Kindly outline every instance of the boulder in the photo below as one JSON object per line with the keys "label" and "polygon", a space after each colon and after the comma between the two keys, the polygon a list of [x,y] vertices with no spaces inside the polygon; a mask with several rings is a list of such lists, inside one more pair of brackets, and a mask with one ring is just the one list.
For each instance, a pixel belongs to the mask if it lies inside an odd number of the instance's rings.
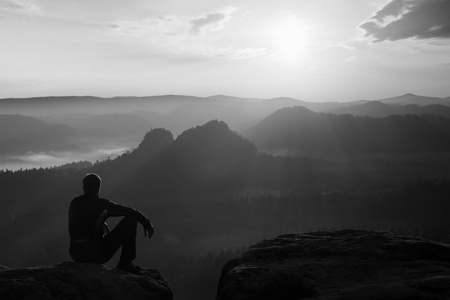
{"label": "boulder", "polygon": [[173,300],[172,293],[166,281],[157,270],[146,269],[137,275],[96,264],[65,262],[52,267],[38,267],[10,269],[4,267],[0,269],[0,299],[25,299],[46,300],[59,299],[76,300],[80,299],[89,300],[96,300],[105,299],[114,300],[131,299],[166,300]]}
{"label": "boulder", "polygon": [[359,299],[387,299],[450,299],[450,245],[414,237],[398,236],[390,233],[359,230],[341,230],[339,231],[325,231],[300,234],[292,234],[282,235],[274,239],[261,241],[253,246],[244,254],[228,262],[223,268],[218,288],[217,300],[256,300],[275,299],[279,300],[312,299],[338,299],[342,300]]}

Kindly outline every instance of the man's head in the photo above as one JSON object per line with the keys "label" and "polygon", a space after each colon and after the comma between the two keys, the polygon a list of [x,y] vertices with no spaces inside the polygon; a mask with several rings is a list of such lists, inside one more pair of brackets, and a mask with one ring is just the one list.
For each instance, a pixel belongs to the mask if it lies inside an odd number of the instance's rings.
{"label": "man's head", "polygon": [[83,182],[83,186],[84,194],[87,195],[98,195],[101,187],[101,179],[97,174],[93,173],[89,173],[84,177]]}

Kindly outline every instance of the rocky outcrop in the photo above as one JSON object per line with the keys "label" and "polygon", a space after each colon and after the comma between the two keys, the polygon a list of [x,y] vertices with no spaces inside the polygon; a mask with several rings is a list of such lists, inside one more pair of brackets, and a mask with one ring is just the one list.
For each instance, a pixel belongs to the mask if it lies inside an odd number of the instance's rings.
{"label": "rocky outcrop", "polygon": [[166,300],[172,300],[172,293],[166,281],[157,270],[149,269],[144,270],[138,275],[95,264],[82,264],[67,262],[51,267],[39,267],[14,269],[0,268],[0,299],[24,299],[47,300],[57,299],[74,300],[98,300],[103,299],[116,300],[131,299]]}
{"label": "rocky outcrop", "polygon": [[338,299],[342,300],[359,299],[369,300],[374,299],[450,299],[450,245],[430,241],[418,238],[397,236],[389,233],[358,230],[343,230],[339,231],[283,235],[271,240],[264,240],[251,247],[249,251],[230,261],[224,266],[218,288],[217,300],[256,300],[275,299],[279,300],[298,299]]}

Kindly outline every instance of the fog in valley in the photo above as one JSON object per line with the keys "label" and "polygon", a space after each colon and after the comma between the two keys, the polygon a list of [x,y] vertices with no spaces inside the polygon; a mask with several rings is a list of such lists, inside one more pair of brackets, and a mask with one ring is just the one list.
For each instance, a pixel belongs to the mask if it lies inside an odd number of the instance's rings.
{"label": "fog in valley", "polygon": [[[3,139],[12,139],[9,146],[3,145],[0,150],[3,155],[0,159],[0,166],[4,169],[16,170],[22,168],[49,167],[77,161],[85,161],[94,162],[116,157],[120,154],[137,147],[147,131],[153,128],[166,128],[176,136],[188,129],[215,119],[224,121],[234,130],[239,132],[248,128],[279,108],[303,104],[316,110],[321,111],[336,107],[338,103],[329,103],[317,104],[304,102],[290,98],[260,99],[249,99],[227,96],[214,96],[206,98],[183,96],[157,96],[153,97],[119,97],[107,99],[91,97],[56,97],[21,99],[3,99],[0,105],[3,115],[1,121],[5,132],[1,132]],[[57,147],[50,147],[48,143],[58,143]],[[13,114],[29,117],[22,118]],[[39,134],[34,134],[37,130]]]}

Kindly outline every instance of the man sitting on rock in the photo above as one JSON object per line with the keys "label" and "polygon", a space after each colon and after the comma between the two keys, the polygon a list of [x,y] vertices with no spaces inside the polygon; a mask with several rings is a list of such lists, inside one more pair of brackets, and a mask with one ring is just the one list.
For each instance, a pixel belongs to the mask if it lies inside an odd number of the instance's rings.
{"label": "man sitting on rock", "polygon": [[[143,225],[145,236],[151,238],[154,232],[154,228],[148,218],[140,212],[132,208],[120,205],[103,198],[99,198],[99,194],[101,186],[101,179],[97,174],[91,173],[85,176],[83,180],[83,186],[84,194],[73,199],[70,205],[69,214],[70,254],[74,262],[87,263],[85,262],[103,264],[110,260],[120,247],[122,247],[120,259],[116,268],[134,273],[139,273],[141,268],[132,264],[136,256],[136,244],[137,222]],[[118,216],[125,216],[111,232],[104,221],[109,217],[115,217]]]}

